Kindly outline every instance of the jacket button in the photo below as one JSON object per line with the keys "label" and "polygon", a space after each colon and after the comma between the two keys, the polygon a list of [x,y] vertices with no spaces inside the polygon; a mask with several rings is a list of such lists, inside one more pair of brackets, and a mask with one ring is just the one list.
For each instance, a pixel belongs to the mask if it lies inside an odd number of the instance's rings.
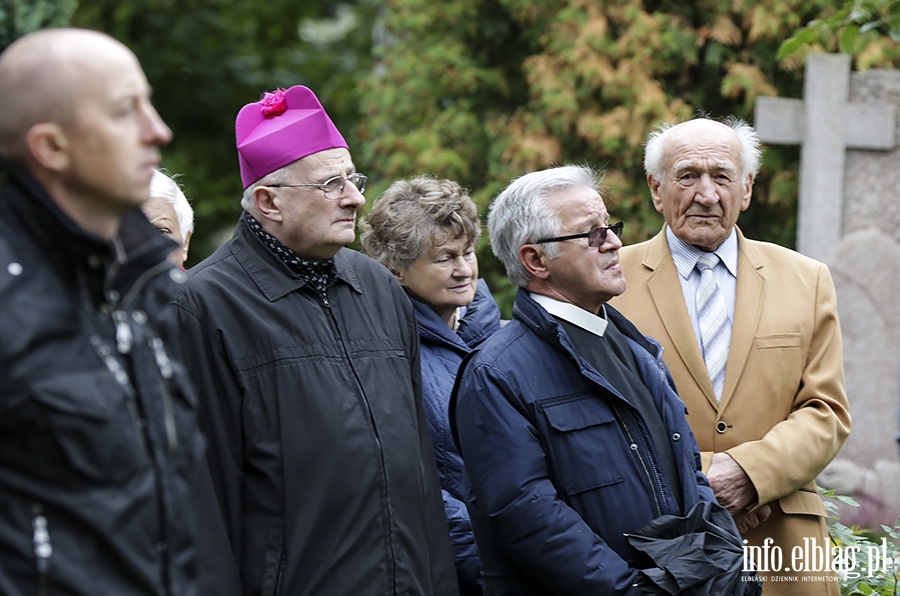
{"label": "jacket button", "polygon": [[7,269],[8,273],[13,276],[19,276],[23,272],[23,268],[21,264],[17,262],[12,262],[8,264]]}
{"label": "jacket button", "polygon": [[681,438],[681,437],[680,433],[676,432],[672,435],[672,440],[676,442],[680,440]]}
{"label": "jacket button", "polygon": [[728,427],[728,426],[725,421],[719,421],[716,425],[716,431],[721,434],[725,433]]}
{"label": "jacket button", "polygon": [[182,271],[174,268],[169,270],[169,276],[171,280],[177,284],[184,284],[187,279],[187,275]]}

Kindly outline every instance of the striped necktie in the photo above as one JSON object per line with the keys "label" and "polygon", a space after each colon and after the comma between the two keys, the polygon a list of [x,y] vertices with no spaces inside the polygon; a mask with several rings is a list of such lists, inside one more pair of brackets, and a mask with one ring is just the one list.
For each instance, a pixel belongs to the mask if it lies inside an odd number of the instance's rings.
{"label": "striped necktie", "polygon": [[704,361],[718,401],[721,400],[724,384],[725,372],[730,340],[730,326],[724,297],[715,280],[714,269],[720,258],[714,253],[704,253],[698,260],[696,265],[701,275],[696,295],[696,306]]}

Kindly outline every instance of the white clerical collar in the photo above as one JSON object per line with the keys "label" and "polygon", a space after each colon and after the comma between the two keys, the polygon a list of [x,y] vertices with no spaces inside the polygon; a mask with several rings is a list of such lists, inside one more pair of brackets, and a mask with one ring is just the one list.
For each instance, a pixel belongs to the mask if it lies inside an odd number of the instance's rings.
{"label": "white clerical collar", "polygon": [[602,317],[593,314],[571,303],[560,301],[545,295],[529,293],[529,296],[549,313],[602,338],[608,325],[606,318],[605,303],[601,307]]}

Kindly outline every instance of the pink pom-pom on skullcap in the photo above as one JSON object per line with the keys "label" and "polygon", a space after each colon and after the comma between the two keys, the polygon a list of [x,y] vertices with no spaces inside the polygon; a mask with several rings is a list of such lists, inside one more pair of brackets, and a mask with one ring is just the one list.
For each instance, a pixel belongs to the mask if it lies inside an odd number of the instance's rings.
{"label": "pink pom-pom on skullcap", "polygon": [[242,182],[245,189],[261,178],[295,161],[319,152],[336,148],[350,148],[313,92],[305,86],[296,85],[286,90],[280,89],[264,94],[260,101],[245,105],[238,113],[235,124],[235,134]]}
{"label": "pink pom-pom on skullcap", "polygon": [[271,118],[282,115],[288,108],[285,96],[285,90],[280,88],[270,92],[264,92],[263,96],[259,103],[260,109],[264,117]]}

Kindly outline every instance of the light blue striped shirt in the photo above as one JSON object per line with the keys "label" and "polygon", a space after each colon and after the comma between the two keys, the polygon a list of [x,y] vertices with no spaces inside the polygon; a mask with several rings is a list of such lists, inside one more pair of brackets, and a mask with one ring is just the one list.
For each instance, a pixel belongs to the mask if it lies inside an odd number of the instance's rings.
{"label": "light blue striped shirt", "polygon": [[[702,346],[697,316],[695,296],[700,279],[700,273],[696,268],[696,263],[704,252],[676,237],[670,227],[666,225],[666,233],[669,249],[678,272],[684,299],[692,324],[698,346]],[[714,251],[721,261],[714,269],[715,280],[724,297],[728,311],[729,321],[733,326],[738,252],[736,231],[732,229],[731,235]],[[727,331],[727,342],[730,346],[731,324]]]}

